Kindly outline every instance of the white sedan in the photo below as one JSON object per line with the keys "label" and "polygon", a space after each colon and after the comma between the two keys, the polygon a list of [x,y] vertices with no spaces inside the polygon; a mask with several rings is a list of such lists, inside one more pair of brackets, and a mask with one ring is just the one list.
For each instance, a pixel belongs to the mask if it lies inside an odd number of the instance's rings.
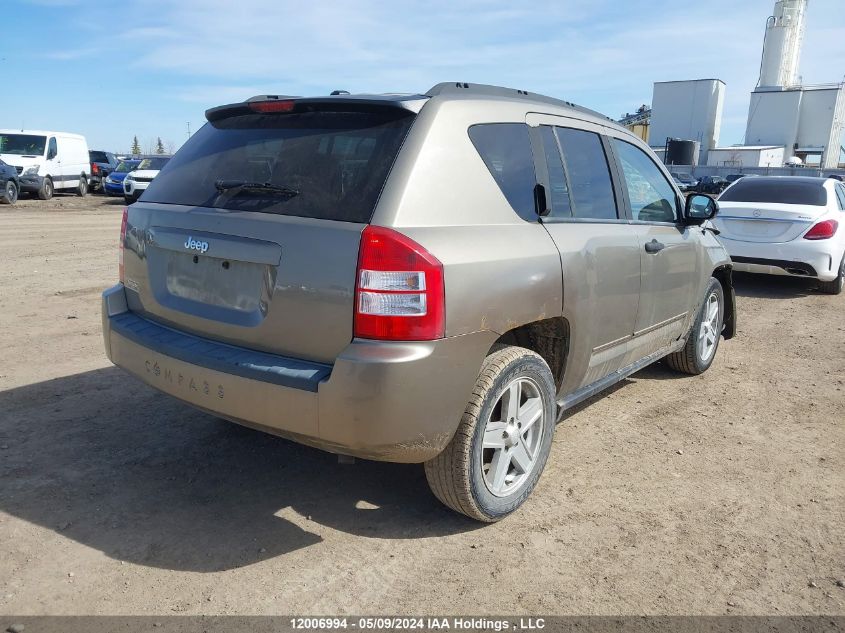
{"label": "white sedan", "polygon": [[712,222],[720,232],[719,238],[731,256],[735,270],[756,273],[799,276],[818,279],[821,291],[832,294],[840,294],[845,284],[845,184],[833,178],[789,177],[742,178],[725,190],[718,199],[721,211]]}
{"label": "white sedan", "polygon": [[156,156],[154,157],[144,158],[137,166],[134,171],[130,172],[125,178],[123,182],[124,197],[127,204],[132,204],[137,200],[159,172],[169,160],[170,156]]}

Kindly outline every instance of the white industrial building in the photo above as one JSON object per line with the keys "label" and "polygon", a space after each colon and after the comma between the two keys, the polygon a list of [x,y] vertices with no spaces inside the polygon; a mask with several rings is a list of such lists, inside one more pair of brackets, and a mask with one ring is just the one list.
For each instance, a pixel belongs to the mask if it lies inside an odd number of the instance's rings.
{"label": "white industrial building", "polygon": [[801,164],[824,169],[834,169],[845,162],[845,83],[817,86],[803,86],[798,74],[809,0],[776,0],[772,15],[767,18],[759,81],[751,96],[744,142],[746,147],[718,147],[725,84],[717,79],[664,82],[655,83],[648,141],[655,150],[662,149],[670,138],[700,142],[699,164],[711,166],[745,166],[770,167]]}
{"label": "white industrial building", "polygon": [[830,169],[835,168],[842,162],[843,130],[843,119],[845,115],[845,92],[842,85],[827,86],[805,86],[772,90],[759,89],[752,93],[745,138],[747,143],[769,143],[782,145],[785,149],[784,161],[796,157],[806,164]]}
{"label": "white industrial building", "polygon": [[775,3],[773,14],[767,20],[759,81],[750,101],[745,140],[749,144],[769,144],[783,146],[785,163],[799,162],[828,169],[835,168],[843,161],[843,132],[845,128],[845,85],[802,86],[798,72],[802,45],[804,37],[808,0],[780,0]]}
{"label": "white industrial building", "polygon": [[758,167],[781,167],[784,163],[784,147],[779,145],[775,146],[744,146],[716,147],[709,151],[707,165],[710,166],[739,168]]}
{"label": "white industrial building", "polygon": [[718,79],[699,79],[701,80],[656,82],[653,93],[649,142],[655,149],[661,149],[665,146],[667,139],[697,140],[700,144],[699,164],[708,164],[708,152],[718,145],[724,100],[725,83]]}

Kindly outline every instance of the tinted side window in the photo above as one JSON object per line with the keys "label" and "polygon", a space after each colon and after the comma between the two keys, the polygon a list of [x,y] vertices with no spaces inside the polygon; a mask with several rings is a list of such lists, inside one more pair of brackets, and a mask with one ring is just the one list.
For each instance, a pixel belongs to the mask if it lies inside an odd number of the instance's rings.
{"label": "tinted side window", "polygon": [[581,130],[557,127],[556,133],[559,140],[568,177],[573,216],[577,218],[608,219],[618,219],[617,208],[607,160],[600,138],[597,134]]}
{"label": "tinted side window", "polygon": [[57,156],[57,143],[55,137],[50,137],[48,145],[48,156],[54,157]]}
{"label": "tinted side window", "polygon": [[636,146],[614,138],[613,145],[621,164],[630,202],[633,220],[649,222],[676,222],[676,195],[674,189],[648,155]]}
{"label": "tinted side window", "polygon": [[549,176],[551,212],[549,217],[572,217],[572,212],[570,196],[559,147],[553,129],[549,126],[541,126],[541,135]]}
{"label": "tinted side window", "polygon": [[476,149],[507,200],[518,214],[525,219],[536,217],[534,198],[534,189],[536,182],[532,149],[527,125],[519,123],[503,123],[501,124],[480,124],[469,127],[469,136]]}
{"label": "tinted side window", "polygon": [[840,210],[845,210],[845,185],[837,184],[836,189],[839,207]]}

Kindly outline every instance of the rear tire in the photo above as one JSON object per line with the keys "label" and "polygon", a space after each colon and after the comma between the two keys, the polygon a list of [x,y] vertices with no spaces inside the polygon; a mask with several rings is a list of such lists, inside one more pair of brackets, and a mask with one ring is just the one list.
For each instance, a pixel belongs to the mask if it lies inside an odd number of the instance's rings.
{"label": "rear tire", "polygon": [[79,197],[85,197],[88,192],[88,183],[84,175],[80,175],[79,183],[76,192]]}
{"label": "rear tire", "polygon": [[821,292],[832,295],[840,295],[845,287],[845,254],[843,257],[839,270],[838,277],[832,281],[826,282],[819,281],[818,287]]}
{"label": "rear tire", "polygon": [[442,503],[457,512],[483,522],[496,522],[521,506],[533,490],[545,466],[550,450],[557,416],[556,391],[551,371],[542,357],[528,349],[510,346],[502,348],[490,354],[483,363],[477,382],[454,437],[441,454],[425,463],[426,478],[433,493]]}
{"label": "rear tire", "polygon": [[50,177],[46,177],[43,181],[41,189],[37,193],[38,198],[42,200],[49,200],[53,197],[54,191],[53,183]]}
{"label": "rear tire", "polygon": [[677,371],[691,375],[698,375],[703,373],[711,366],[716,355],[723,328],[725,308],[723,288],[717,279],[712,277],[705,293],[705,299],[689,333],[685,346],[680,350],[669,355],[665,358],[669,366]]}
{"label": "rear tire", "polygon": [[0,203],[5,204],[15,204],[18,198],[19,193],[18,188],[15,182],[10,179],[6,184],[6,185],[0,196]]}

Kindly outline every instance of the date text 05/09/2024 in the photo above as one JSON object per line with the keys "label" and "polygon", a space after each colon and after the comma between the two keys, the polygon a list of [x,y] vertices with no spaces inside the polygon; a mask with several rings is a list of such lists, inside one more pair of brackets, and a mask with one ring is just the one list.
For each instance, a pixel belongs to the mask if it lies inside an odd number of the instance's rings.
{"label": "date text 05/09/2024", "polygon": [[350,629],[371,630],[417,630],[432,631],[437,630],[478,631],[536,631],[545,629],[545,619],[541,618],[492,619],[480,617],[362,617],[358,618],[306,617],[295,617],[290,619],[291,628],[295,630],[346,630]]}

